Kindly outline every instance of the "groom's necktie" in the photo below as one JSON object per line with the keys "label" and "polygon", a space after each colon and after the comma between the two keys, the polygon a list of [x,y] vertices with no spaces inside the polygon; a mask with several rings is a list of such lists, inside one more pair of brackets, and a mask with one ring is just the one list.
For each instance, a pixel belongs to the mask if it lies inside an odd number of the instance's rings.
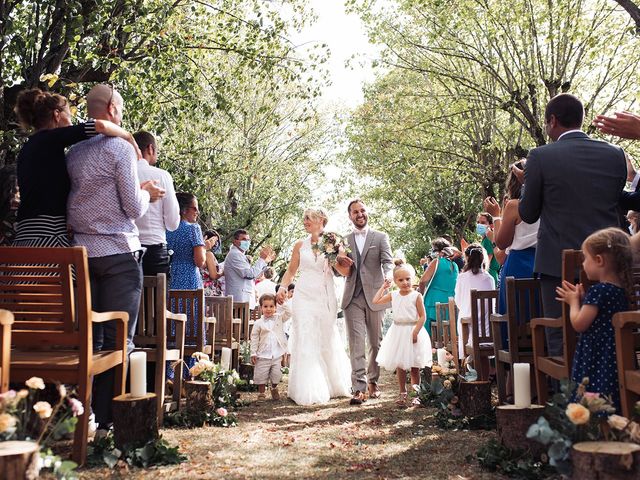
{"label": "groom's necktie", "polygon": [[[355,245],[356,259],[356,281],[354,289],[353,297],[357,296],[361,293],[362,289],[362,284],[360,275],[361,261],[361,254],[358,248],[357,244]],[[354,236],[354,244],[355,242],[355,234]]]}

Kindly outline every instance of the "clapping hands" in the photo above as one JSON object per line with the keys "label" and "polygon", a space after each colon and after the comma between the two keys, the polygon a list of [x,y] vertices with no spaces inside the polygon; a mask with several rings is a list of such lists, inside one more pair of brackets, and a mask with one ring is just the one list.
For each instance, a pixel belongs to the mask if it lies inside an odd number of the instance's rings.
{"label": "clapping hands", "polygon": [[556,300],[563,302],[570,305],[575,302],[579,303],[584,296],[584,289],[581,283],[574,285],[566,280],[562,281],[562,285],[556,288],[556,293],[557,295]]}
{"label": "clapping hands", "polygon": [[270,263],[271,262],[276,258],[276,254],[273,249],[269,246],[264,246],[260,252],[260,258],[262,258],[266,263]]}
{"label": "clapping hands", "polygon": [[631,139],[640,139],[640,116],[639,116],[627,111],[615,112],[613,116],[598,115],[593,121],[593,125],[597,127],[602,133],[609,134],[622,138]]}
{"label": "clapping hands", "polygon": [[493,217],[497,217],[501,216],[501,209],[500,205],[494,197],[490,196],[484,199],[483,204],[483,209]]}

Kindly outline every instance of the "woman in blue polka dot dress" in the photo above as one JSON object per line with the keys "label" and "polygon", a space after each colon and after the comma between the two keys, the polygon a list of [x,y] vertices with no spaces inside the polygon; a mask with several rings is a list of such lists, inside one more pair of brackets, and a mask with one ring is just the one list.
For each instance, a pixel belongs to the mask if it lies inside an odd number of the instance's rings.
{"label": "woman in blue polka dot dress", "polygon": [[566,281],[557,290],[558,299],[570,305],[570,318],[573,328],[580,333],[572,368],[572,380],[579,384],[585,376],[589,378],[588,391],[611,397],[615,407],[619,412],[620,406],[615,340],[612,318],[615,313],[628,310],[628,296],[633,286],[632,269],[632,253],[628,235],[620,229],[608,228],[596,232],[588,237],[581,246],[584,256],[583,267],[589,279],[598,282],[589,288],[585,296],[582,284],[574,285]]}

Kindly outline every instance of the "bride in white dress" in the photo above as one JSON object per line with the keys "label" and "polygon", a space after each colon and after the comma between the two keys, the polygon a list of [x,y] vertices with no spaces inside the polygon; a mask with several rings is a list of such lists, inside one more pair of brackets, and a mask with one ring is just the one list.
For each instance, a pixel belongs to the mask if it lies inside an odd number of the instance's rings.
{"label": "bride in white dress", "polygon": [[[277,294],[280,303],[284,300],[287,288],[299,270],[300,274],[296,284],[292,305],[292,327],[289,345],[291,355],[288,392],[288,396],[298,405],[308,405],[328,402],[330,398],[346,396],[350,396],[350,362],[342,344],[337,326],[337,302],[334,281],[334,273],[326,257],[322,254],[317,255],[311,247],[319,240],[328,219],[323,209],[307,209],[304,213],[304,228],[310,235],[306,238],[295,243],[288,269],[281,281],[282,286]],[[337,265],[333,267],[342,275],[348,275],[350,268]],[[346,257],[345,251],[340,251],[339,256]]]}

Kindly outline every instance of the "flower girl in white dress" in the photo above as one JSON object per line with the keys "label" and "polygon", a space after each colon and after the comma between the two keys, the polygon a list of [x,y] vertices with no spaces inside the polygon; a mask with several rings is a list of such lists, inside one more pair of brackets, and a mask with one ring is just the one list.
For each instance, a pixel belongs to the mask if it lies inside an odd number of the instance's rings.
{"label": "flower girl in white dress", "polygon": [[400,398],[396,403],[400,406],[406,405],[407,398],[406,381],[406,371],[411,370],[411,382],[415,385],[420,383],[420,368],[432,365],[432,349],[429,335],[424,327],[425,313],[422,295],[413,288],[413,281],[415,274],[414,268],[400,260],[395,260],[396,267],[393,272],[393,279],[399,290],[392,292],[385,293],[391,285],[390,280],[386,280],[376,294],[373,300],[373,304],[384,304],[391,301],[392,306],[393,322],[383,340],[376,359],[377,363],[384,368],[391,371],[396,370],[400,389]]}

